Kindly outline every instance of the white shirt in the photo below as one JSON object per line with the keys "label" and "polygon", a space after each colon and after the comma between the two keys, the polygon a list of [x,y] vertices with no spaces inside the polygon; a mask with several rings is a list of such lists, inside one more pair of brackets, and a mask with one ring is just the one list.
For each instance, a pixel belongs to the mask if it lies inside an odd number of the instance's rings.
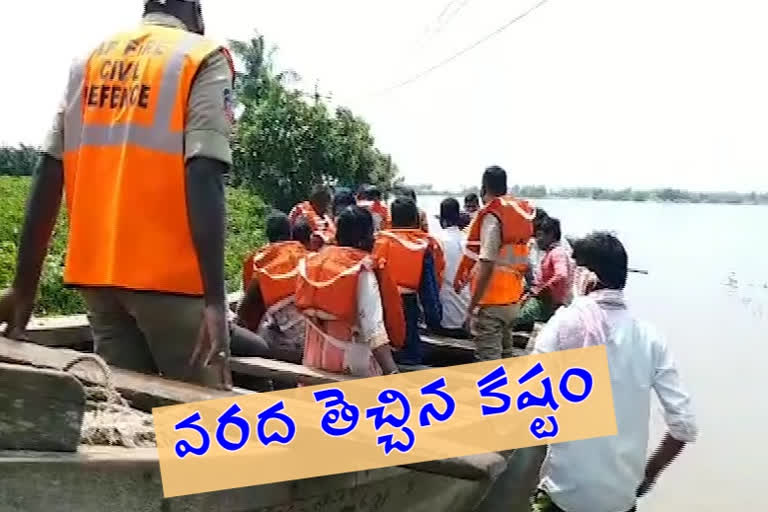
{"label": "white shirt", "polygon": [[358,283],[357,297],[358,301],[358,324],[359,332],[358,334],[373,350],[390,342],[386,330],[384,319],[383,307],[378,282],[375,273],[370,270],[364,269],[359,276]]}
{"label": "white shirt", "polygon": [[443,250],[445,261],[445,269],[440,291],[440,296],[443,312],[441,326],[447,329],[459,329],[463,327],[466,317],[469,304],[471,299],[468,287],[464,287],[461,293],[457,294],[454,289],[453,282],[463,255],[465,237],[457,226],[453,226],[444,229],[437,234]]}
{"label": "white shirt", "polygon": [[649,326],[637,320],[624,306],[622,293],[614,290],[601,290],[584,297],[577,297],[571,306],[559,310],[537,337],[534,353],[544,353],[599,344],[606,345],[618,432],[615,436],[550,445],[541,472],[540,487],[546,491],[557,506],[569,512],[624,512],[634,507],[636,490],[644,477],[649,432],[651,388],[655,391],[663,408],[665,421],[673,438],[690,443],[696,438],[696,427],[689,397],[682,387],[675,363],[663,339]]}

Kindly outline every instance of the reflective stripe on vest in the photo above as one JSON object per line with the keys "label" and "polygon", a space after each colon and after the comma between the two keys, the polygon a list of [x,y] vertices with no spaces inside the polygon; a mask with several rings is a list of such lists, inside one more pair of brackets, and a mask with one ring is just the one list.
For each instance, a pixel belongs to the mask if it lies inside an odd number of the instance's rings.
{"label": "reflective stripe on vest", "polygon": [[95,50],[86,61],[71,67],[66,106],[63,116],[65,190],[70,218],[67,257],[64,279],[67,284],[91,286],[112,286],[130,289],[197,295],[203,294],[202,280],[188,221],[185,187],[184,130],[187,100],[199,67],[206,58],[222,47],[201,36],[178,29],[144,24],[135,31],[118,34]]}
{"label": "reflective stripe on vest", "polygon": [[[528,258],[525,256],[520,256],[516,255],[514,250],[517,245],[510,244],[502,246],[499,257],[491,261],[496,265],[498,270],[505,270],[504,267],[513,267],[519,265],[528,265]],[[463,253],[463,254],[476,262],[480,259],[478,253],[467,248],[470,246],[480,246],[480,242],[471,242],[467,241]]]}
{"label": "reflective stripe on vest", "polygon": [[70,78],[69,91],[79,91],[78,95],[73,93],[65,115],[64,126],[64,151],[74,151],[83,146],[100,146],[105,147],[132,144],[151,150],[168,153],[182,153],[184,149],[184,131],[172,131],[171,126],[172,114],[181,79],[181,75],[187,54],[194,46],[201,43],[202,39],[199,35],[187,33],[178,42],[167,60],[155,102],[156,106],[152,126],[146,126],[130,122],[107,124],[83,124],[84,79],[90,60],[74,68]]}

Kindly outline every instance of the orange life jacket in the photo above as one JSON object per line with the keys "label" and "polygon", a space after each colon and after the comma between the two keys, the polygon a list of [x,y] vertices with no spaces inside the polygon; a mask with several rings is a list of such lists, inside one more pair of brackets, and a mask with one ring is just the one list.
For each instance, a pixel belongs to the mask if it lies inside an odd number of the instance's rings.
{"label": "orange life jacket", "polygon": [[291,211],[289,217],[292,224],[302,217],[306,218],[313,234],[321,239],[324,244],[330,244],[335,242],[336,228],[333,220],[328,214],[319,215],[309,201],[305,201],[296,205]]}
{"label": "orange life jacket", "polygon": [[495,263],[493,273],[487,290],[478,305],[503,305],[515,303],[521,298],[524,289],[523,280],[528,266],[529,242],[533,234],[532,220],[535,216],[535,209],[525,201],[516,199],[510,196],[496,198],[479,211],[470,225],[465,253],[457,271],[454,283],[456,287],[461,288],[471,279],[472,293],[475,291],[476,281],[473,271],[479,258],[481,229],[485,215],[494,215],[500,222],[502,233],[502,246]]}
{"label": "orange life jacket", "polygon": [[104,42],[87,59],[71,67],[64,117],[64,148],[63,159],[66,200],[69,216],[69,232],[64,281],[70,285],[108,286],[202,296],[203,288],[197,256],[189,227],[185,186],[185,130],[187,103],[192,85],[201,63],[214,52],[223,50],[232,65],[228,52],[219,45],[201,36],[179,29],[145,24],[134,30],[117,34]]}
{"label": "orange life jacket", "polygon": [[[300,242],[292,241],[286,241],[268,245],[250,259],[251,275],[258,279],[259,287],[268,312],[272,309],[279,309],[288,302],[292,302],[295,295],[299,261],[306,256],[307,250]],[[247,289],[247,283],[243,289]]]}
{"label": "orange life jacket", "polygon": [[420,287],[423,269],[424,257],[428,248],[432,251],[438,283],[442,282],[445,265],[445,261],[442,247],[436,239],[420,229],[392,229],[382,231],[377,234],[373,252],[373,256],[379,266],[386,267],[400,289],[401,293],[410,293],[417,292]]}
{"label": "orange life jacket", "polygon": [[389,229],[391,225],[391,221],[389,208],[382,201],[368,201],[362,200],[357,203],[359,207],[367,209],[372,215],[374,222],[374,230],[377,232],[381,230]]}
{"label": "orange life jacket", "polygon": [[384,312],[386,328],[392,346],[402,347],[405,340],[405,322],[400,298],[393,280],[381,269],[376,268],[370,255],[363,251],[349,247],[327,246],[316,253],[311,253],[300,262],[295,297],[296,306],[309,320],[327,315],[348,325],[349,339],[342,341],[349,342],[358,325],[357,291],[358,281],[361,272],[366,269],[375,271],[378,280]]}

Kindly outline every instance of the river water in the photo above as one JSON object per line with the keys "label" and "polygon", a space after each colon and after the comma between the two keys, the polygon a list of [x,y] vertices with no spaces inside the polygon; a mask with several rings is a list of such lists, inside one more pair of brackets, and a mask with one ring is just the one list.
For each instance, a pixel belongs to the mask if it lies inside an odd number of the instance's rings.
{"label": "river water", "polygon": [[[615,232],[628,251],[630,267],[647,270],[649,275],[631,274],[626,291],[629,305],[639,317],[653,323],[665,335],[678,363],[683,381],[693,398],[701,435],[663,475],[653,493],[640,503],[640,510],[650,512],[677,512],[683,510],[722,511],[748,505],[748,510],[768,510],[768,497],[763,488],[767,481],[768,449],[760,437],[766,430],[764,421],[768,420],[768,400],[762,392],[767,388],[763,378],[768,356],[768,206],[642,203],[575,200],[540,200],[535,203],[560,220],[564,235],[575,236],[599,229]],[[439,213],[440,196],[419,197],[419,206],[428,213],[433,230],[440,228],[433,216]],[[655,447],[664,428],[659,409],[655,402],[649,449]]]}

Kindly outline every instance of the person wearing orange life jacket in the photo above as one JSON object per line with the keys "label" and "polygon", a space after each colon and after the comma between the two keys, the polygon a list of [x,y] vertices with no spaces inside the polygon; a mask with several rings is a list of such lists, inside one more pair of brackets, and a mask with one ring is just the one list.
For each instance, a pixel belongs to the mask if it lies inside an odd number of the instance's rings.
{"label": "person wearing orange life jacket", "polygon": [[426,212],[422,209],[418,207],[418,202],[416,193],[414,189],[409,187],[400,187],[397,192],[397,197],[403,197],[411,199],[417,206],[418,212],[418,218],[419,222],[418,227],[426,233],[429,233],[429,225],[428,218]]}
{"label": "person wearing orange life jacket", "polygon": [[332,372],[363,377],[397,373],[397,367],[392,356],[392,347],[402,347],[405,336],[405,325],[396,285],[385,269],[377,268],[370,254],[373,244],[373,221],[369,212],[356,206],[349,206],[338,216],[337,246],[326,246],[316,253],[309,254],[300,264],[296,293],[296,305],[307,320],[307,332],[304,350],[304,365]]}
{"label": "person wearing orange life jacket", "polygon": [[476,344],[476,357],[481,361],[512,357],[516,353],[512,337],[514,323],[519,311],[519,304],[524,292],[524,277],[528,263],[528,244],[533,232],[532,222],[536,211],[526,202],[507,195],[507,174],[501,167],[494,166],[486,169],[483,176],[481,193],[485,206],[478,212],[469,229],[466,251],[455,277],[454,286],[457,293],[469,283],[472,295],[468,313],[471,318],[471,328]]}
{"label": "person wearing orange life jacket", "polygon": [[0,323],[8,322],[6,335],[21,337],[31,313],[42,264],[64,191],[69,220],[68,246],[64,274],[65,283],[80,290],[86,302],[96,350],[109,364],[216,387],[231,388],[229,365],[229,330],[224,280],[225,208],[223,178],[232,162],[228,140],[233,125],[233,62],[227,49],[205,37],[201,9],[198,0],[146,0],[142,24],[112,36],[71,67],[66,94],[45,143],[22,232],[16,275],[11,289],[0,295]]}
{"label": "person wearing orange life jacket", "polygon": [[[244,275],[248,276],[244,284],[245,295],[238,309],[237,323],[253,332],[258,333],[268,346],[270,357],[294,363],[301,363],[305,333],[304,318],[295,306],[295,293],[298,262],[308,254],[308,250],[300,240],[292,240],[292,230],[287,216],[281,212],[275,212],[266,219],[266,235],[270,243],[245,261]],[[262,346],[247,347],[235,343],[240,341],[233,338],[233,353],[239,356],[262,356]],[[293,238],[299,238],[294,231]],[[250,272],[245,271],[250,266]]]}
{"label": "person wearing orange life jacket", "polygon": [[313,187],[309,200],[298,204],[289,212],[289,219],[293,226],[300,218],[305,218],[311,227],[313,235],[311,245],[312,250],[317,250],[324,245],[334,243],[335,239],[335,225],[334,221],[329,214],[332,198],[331,193],[328,187],[324,185],[317,185]]}
{"label": "person wearing orange life jacket", "polygon": [[370,185],[365,185],[358,196],[357,205],[368,210],[372,215],[374,222],[374,232],[376,233],[383,229],[388,229],[391,225],[390,212],[388,207],[382,200],[382,196],[381,192],[377,187]]}
{"label": "person wearing orange life jacket", "polygon": [[395,281],[401,294],[406,323],[406,343],[404,349],[396,354],[397,361],[402,364],[413,365],[422,365],[421,339],[419,332],[419,320],[423,309],[426,325],[432,329],[439,329],[442,319],[442,308],[439,296],[440,283],[444,272],[445,262],[441,245],[437,240],[419,228],[418,209],[410,198],[400,197],[391,204],[393,229],[381,231],[376,237],[373,255],[378,265],[387,269]]}

